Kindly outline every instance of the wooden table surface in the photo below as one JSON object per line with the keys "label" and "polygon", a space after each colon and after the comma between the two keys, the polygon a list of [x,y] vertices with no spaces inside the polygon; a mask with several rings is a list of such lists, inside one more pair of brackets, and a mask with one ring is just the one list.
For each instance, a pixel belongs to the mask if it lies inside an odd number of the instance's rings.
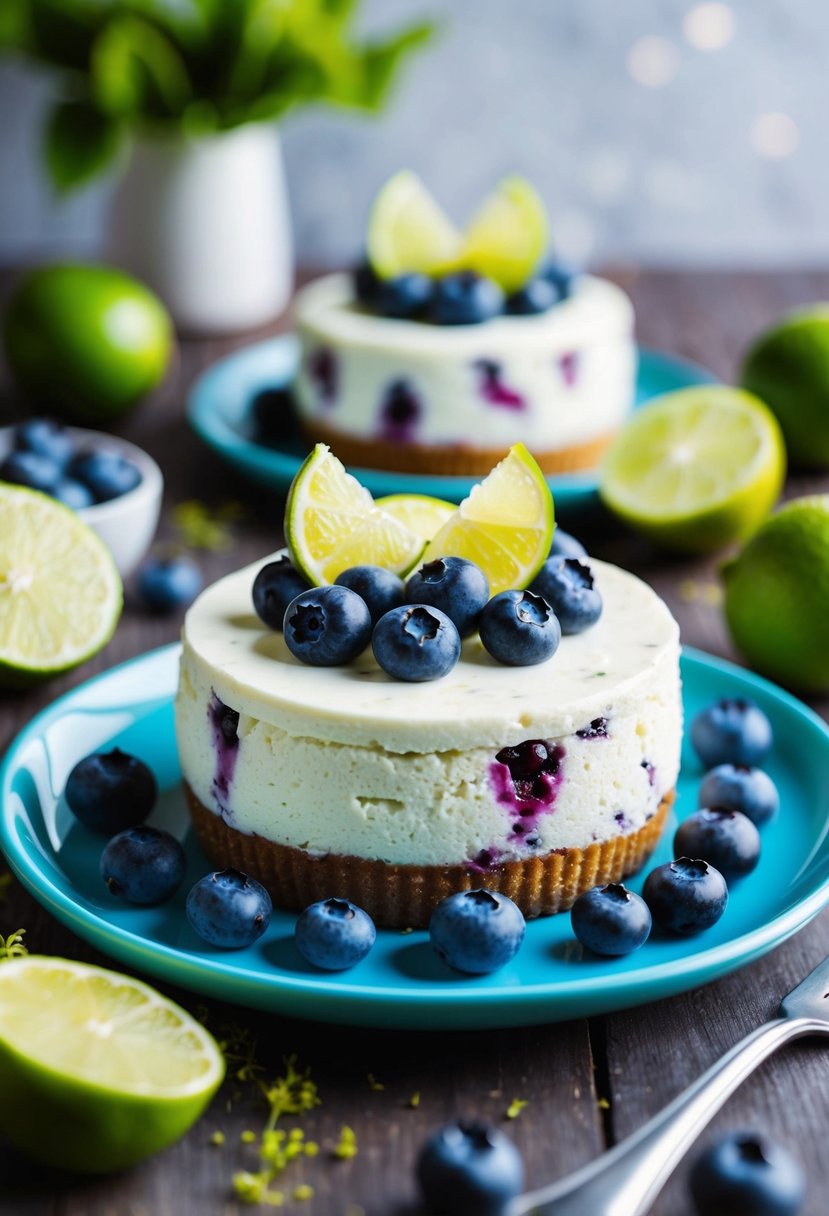
{"label": "wooden table surface", "polygon": [[[208,1002],[210,1023],[222,1035],[227,1024],[250,1031],[266,1076],[279,1075],[282,1058],[293,1053],[310,1069],[323,1102],[302,1124],[321,1147],[320,1156],[294,1164],[282,1179],[289,1209],[312,1216],[382,1216],[414,1210],[412,1169],[419,1145],[432,1127],[457,1114],[473,1114],[505,1128],[524,1154],[529,1184],[538,1186],[583,1164],[639,1126],[748,1031],[773,1014],[782,995],[829,951],[829,911],[767,957],[716,983],[672,999],[596,1019],[500,1032],[423,1034],[315,1026]],[[255,1154],[239,1137],[245,1129],[261,1130],[265,1115],[252,1086],[230,1079],[201,1121],[182,1142],[126,1174],[90,1181],[49,1173],[0,1143],[0,1216],[223,1216],[241,1211],[229,1183],[234,1169],[255,1168]],[[663,271],[617,275],[634,297],[640,341],[699,361],[727,380],[733,378],[740,353],[751,336],[787,308],[829,296],[829,273],[696,273]],[[163,467],[167,487],[161,537],[170,535],[172,506],[192,497],[217,508],[231,500],[246,506],[229,551],[199,553],[207,581],[275,549],[280,539],[281,502],[239,481],[190,434],[184,420],[184,397],[193,377],[218,357],[252,337],[183,343],[177,364],[164,389],[125,422],[122,432],[151,452]],[[829,1173],[824,1134],[829,1116],[829,1046],[811,1042],[783,1050],[747,1082],[715,1120],[702,1143],[728,1128],[760,1128],[789,1146],[805,1166],[809,1181],[808,1216],[826,1216]],[[589,525],[567,519],[597,554],[629,567],[652,583],[679,618],[684,642],[734,659],[719,608],[706,595],[689,597],[688,588],[714,582],[716,561],[669,559],[603,521]],[[180,617],[148,618],[130,598],[116,634],[105,651],[74,674],[28,695],[0,695],[0,752],[39,708],[67,689],[107,667],[176,638]],[[0,906],[0,933],[26,926],[28,946],[35,952],[108,962],[54,920],[14,883]],[[692,1216],[683,1165],[652,1210],[660,1216]],[[330,1152],[344,1123],[356,1131],[359,1153],[351,1160],[336,1160]],[[829,490],[829,477],[790,476],[787,495]],[[289,1197],[298,1183],[312,1184],[315,1197],[302,1203]],[[188,992],[166,989],[192,1011],[205,1003]],[[509,1123],[504,1112],[516,1096],[529,1104]],[[0,400],[0,422],[14,418],[13,405]],[[215,1131],[225,1132],[223,1147],[210,1144]],[[829,700],[815,706],[827,715]]]}

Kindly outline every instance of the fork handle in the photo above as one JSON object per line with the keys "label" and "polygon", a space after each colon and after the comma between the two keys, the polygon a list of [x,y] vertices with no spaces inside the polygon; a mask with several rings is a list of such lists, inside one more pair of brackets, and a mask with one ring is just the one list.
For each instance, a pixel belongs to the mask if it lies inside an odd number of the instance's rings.
{"label": "fork handle", "polygon": [[509,1216],[643,1216],[691,1145],[736,1088],[776,1049],[795,1038],[817,1033],[827,1034],[827,1023],[805,1018],[780,1018],[768,1023],[746,1036],[665,1108],[641,1128],[593,1162],[560,1181],[520,1197],[509,1207]]}

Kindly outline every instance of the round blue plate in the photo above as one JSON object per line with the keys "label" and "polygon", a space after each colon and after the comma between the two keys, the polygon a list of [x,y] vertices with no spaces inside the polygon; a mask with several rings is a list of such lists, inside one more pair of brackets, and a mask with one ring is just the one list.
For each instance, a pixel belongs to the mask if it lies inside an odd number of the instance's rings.
{"label": "round blue plate", "polygon": [[[247,476],[278,491],[286,492],[309,447],[296,431],[292,417],[286,416],[284,437],[273,447],[255,441],[250,408],[253,397],[262,390],[288,387],[293,380],[298,360],[298,341],[291,335],[283,335],[245,348],[216,363],[194,383],[188,398],[187,414],[194,431],[217,453]],[[640,347],[636,394],[636,406],[664,393],[697,384],[716,383],[716,378],[703,367],[672,355]],[[352,471],[374,496],[401,493],[421,493],[460,503],[478,479],[458,476],[426,476],[352,467]],[[566,511],[595,503],[598,482],[595,469],[584,473],[551,475],[548,480],[554,494],[557,510]]]}
{"label": "round blue plate", "polygon": [[[301,959],[293,944],[294,914],[276,910],[266,935],[247,951],[223,952],[208,947],[191,932],[183,912],[186,891],[209,867],[189,829],[174,738],[172,698],[177,678],[178,646],[171,646],[134,660],[78,687],[40,714],[13,743],[0,772],[0,843],[14,872],[37,899],[78,934],[128,966],[202,993],[290,1015],[332,1022],[417,1029],[495,1027],[548,1022],[599,1013],[664,997],[707,982],[758,957],[801,927],[829,901],[829,844],[824,795],[829,777],[829,728],[808,708],[770,684],[742,670],[697,652],[685,652],[682,663],[686,720],[719,695],[756,699],[772,719],[776,743],[767,767],[781,791],[782,812],[763,829],[763,854],[756,872],[734,884],[726,912],[718,925],[693,939],[652,939],[630,957],[608,960],[585,954],[573,937],[566,913],[529,923],[523,947],[510,965],[488,977],[467,977],[449,971],[432,952],[425,932],[380,931],[372,953],[352,970],[337,974],[318,973]],[[152,819],[185,840],[189,863],[186,881],[175,899],[158,908],[130,908],[111,896],[97,874],[102,841],[75,822],[61,795],[68,772],[83,754],[115,746],[143,757],[153,766],[163,795]],[[694,811],[701,771],[686,743],[676,811],[680,818]],[[671,822],[654,857],[654,864],[670,859]]]}

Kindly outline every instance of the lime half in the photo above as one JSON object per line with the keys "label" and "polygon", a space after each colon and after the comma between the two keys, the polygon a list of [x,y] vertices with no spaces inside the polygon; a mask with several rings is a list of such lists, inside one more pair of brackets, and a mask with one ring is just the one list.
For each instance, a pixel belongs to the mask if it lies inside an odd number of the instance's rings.
{"label": "lime half", "polygon": [[0,686],[20,686],[68,670],[98,652],[112,636],[122,608],[122,584],[108,549],[95,533],[69,509],[40,493],[0,483]]}
{"label": "lime half", "polygon": [[285,535],[293,563],[314,586],[332,583],[343,570],[360,565],[377,565],[401,575],[414,565],[423,549],[423,540],[404,524],[378,507],[369,493],[343,466],[326,445],[318,443],[298,471],[289,490],[285,512]]}
{"label": "lime half", "polygon": [[447,556],[459,556],[475,562],[487,575],[492,596],[509,588],[521,589],[530,582],[548,556],[554,529],[553,499],[548,485],[538,465],[522,443],[512,447],[507,455],[469,495],[429,542],[422,558],[423,563]]}
{"label": "lime half", "polygon": [[707,552],[745,537],[757,528],[775,503],[782,487],[785,471],[785,451],[780,427],[771,412],[757,399],[743,391],[723,386],[687,388],[661,397],[636,412],[614,442],[606,456],[600,474],[600,493],[607,505],[627,523],[667,547],[693,552]]}
{"label": "lime half", "polygon": [[131,977],[69,960],[36,956],[2,962],[0,973],[0,1128],[16,1145],[45,1163],[79,1172],[106,1172],[130,1166],[180,1138],[200,1115],[224,1077],[224,1060],[215,1040],[193,1017],[149,986]]}
{"label": "lime half", "polygon": [[455,265],[462,242],[461,236],[416,175],[409,171],[400,171],[382,187],[373,205],[369,220],[367,239],[367,253],[372,267],[379,277],[388,279],[410,272],[434,275],[445,272]]}
{"label": "lime half", "polygon": [[494,192],[486,199],[468,227],[461,257],[464,266],[494,280],[508,293],[516,291],[530,279],[547,249],[549,233],[546,209],[538,194],[528,181],[518,176],[511,176],[501,181]]}
{"label": "lime half", "polygon": [[456,504],[425,495],[403,493],[376,499],[376,506],[397,520],[421,538],[424,544],[429,541],[456,510]]}

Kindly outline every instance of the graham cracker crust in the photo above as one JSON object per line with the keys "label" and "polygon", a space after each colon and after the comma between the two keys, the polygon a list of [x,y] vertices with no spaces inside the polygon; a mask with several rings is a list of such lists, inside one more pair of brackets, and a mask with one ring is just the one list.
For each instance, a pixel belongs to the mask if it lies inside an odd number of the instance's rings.
{"label": "graham cracker crust", "polygon": [[445,866],[390,865],[380,861],[334,854],[315,857],[302,850],[236,831],[203,805],[185,781],[185,794],[199,842],[214,865],[238,869],[264,883],[277,906],[299,911],[316,901],[333,897],[348,898],[365,910],[379,926],[392,928],[425,927],[436,904],[457,891],[484,887],[511,897],[528,919],[552,914],[570,907],[579,895],[597,885],[618,881],[640,869],[660,838],[676,791],[665,794],[655,815],[640,830],[583,848],[561,849],[543,856],[508,862],[482,870],[460,864]]}

